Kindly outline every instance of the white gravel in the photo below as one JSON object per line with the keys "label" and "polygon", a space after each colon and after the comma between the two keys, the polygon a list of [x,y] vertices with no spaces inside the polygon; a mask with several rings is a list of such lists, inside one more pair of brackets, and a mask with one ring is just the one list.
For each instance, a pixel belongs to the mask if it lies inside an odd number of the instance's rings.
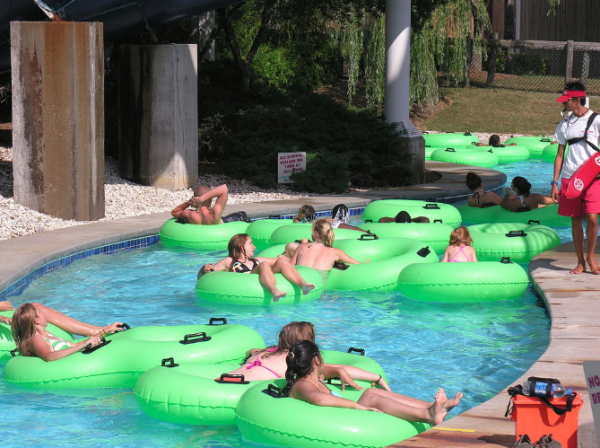
{"label": "white gravel", "polygon": [[[146,214],[169,212],[176,206],[190,198],[192,193],[191,189],[173,191],[159,188],[143,186],[130,182],[119,177],[117,163],[109,159],[106,163],[105,186],[105,209],[106,217],[99,221],[103,221]],[[12,148],[0,147],[0,240],[6,240],[11,238],[89,223],[85,221],[65,220],[40,213],[14,202],[13,193]],[[198,183],[213,187],[227,182],[229,190],[228,204],[238,204],[269,201],[314,196],[314,194],[292,192],[285,186],[281,186],[279,190],[261,190],[245,181],[232,180],[224,176],[203,175],[198,178]],[[491,133],[476,133],[481,142],[487,142]],[[502,142],[511,135],[500,135]]]}
{"label": "white gravel", "polygon": [[[118,175],[118,164],[109,158],[106,162],[105,183],[105,218],[98,220],[103,221],[147,214],[169,212],[176,206],[191,198],[192,189],[173,190],[144,186],[122,179]],[[11,238],[89,223],[89,221],[64,220],[41,213],[16,203],[13,196],[12,148],[0,147],[0,240],[6,240]],[[228,205],[279,200],[313,196],[313,194],[292,192],[284,185],[277,190],[261,190],[245,181],[233,180],[224,176],[212,175],[201,175],[196,183],[214,187],[227,182],[229,192]]]}

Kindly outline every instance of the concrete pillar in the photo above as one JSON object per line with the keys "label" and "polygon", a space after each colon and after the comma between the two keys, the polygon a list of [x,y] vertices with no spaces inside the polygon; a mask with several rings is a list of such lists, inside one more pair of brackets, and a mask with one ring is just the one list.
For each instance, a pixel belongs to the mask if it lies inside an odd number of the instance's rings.
{"label": "concrete pillar", "polygon": [[194,184],[198,177],[197,71],[197,44],[165,45],[125,45],[120,47],[119,64],[119,151],[121,176],[141,184],[170,189],[184,189]]}
{"label": "concrete pillar", "polygon": [[423,182],[425,157],[424,148],[425,144],[422,135],[409,120],[410,96],[410,37],[411,15],[411,0],[387,0],[386,5],[386,79],[385,112],[386,121],[390,123],[396,123],[397,129],[401,137],[401,141],[399,150],[410,155],[411,159],[410,166],[411,177],[410,184],[419,184]]}
{"label": "concrete pillar", "polygon": [[103,27],[101,23],[70,22],[11,22],[11,49],[13,104],[13,144],[14,198],[16,202],[41,212],[64,219],[95,220],[104,217],[104,114],[103,81]]}

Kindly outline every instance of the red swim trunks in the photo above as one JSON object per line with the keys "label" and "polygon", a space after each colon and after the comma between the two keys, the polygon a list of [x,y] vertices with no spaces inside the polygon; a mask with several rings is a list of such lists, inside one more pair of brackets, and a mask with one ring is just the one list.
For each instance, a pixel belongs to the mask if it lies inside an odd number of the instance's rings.
{"label": "red swim trunks", "polygon": [[564,193],[569,182],[569,179],[562,178],[561,183],[558,214],[562,216],[575,217],[582,217],[589,213],[600,213],[600,178],[594,179],[588,188],[582,192],[581,196],[571,199],[566,198]]}

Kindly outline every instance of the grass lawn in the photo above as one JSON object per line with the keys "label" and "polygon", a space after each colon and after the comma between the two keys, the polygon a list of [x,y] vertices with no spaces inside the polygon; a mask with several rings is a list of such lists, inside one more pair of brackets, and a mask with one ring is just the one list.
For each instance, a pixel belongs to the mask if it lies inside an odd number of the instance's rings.
{"label": "grass lawn", "polygon": [[557,94],[510,90],[494,88],[487,89],[472,87],[470,88],[441,88],[440,92],[448,106],[428,119],[423,124],[423,130],[450,132],[482,132],[552,136],[557,124],[562,119],[559,113],[562,109],[562,105],[556,102]]}

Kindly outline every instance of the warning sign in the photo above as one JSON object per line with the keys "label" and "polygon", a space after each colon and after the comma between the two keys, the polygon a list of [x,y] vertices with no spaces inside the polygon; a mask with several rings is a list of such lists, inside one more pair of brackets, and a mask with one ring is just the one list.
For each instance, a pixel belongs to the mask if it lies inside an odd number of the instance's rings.
{"label": "warning sign", "polygon": [[278,153],[278,183],[294,183],[290,178],[291,173],[305,171],[306,169],[306,152],[291,152],[289,153]]}

